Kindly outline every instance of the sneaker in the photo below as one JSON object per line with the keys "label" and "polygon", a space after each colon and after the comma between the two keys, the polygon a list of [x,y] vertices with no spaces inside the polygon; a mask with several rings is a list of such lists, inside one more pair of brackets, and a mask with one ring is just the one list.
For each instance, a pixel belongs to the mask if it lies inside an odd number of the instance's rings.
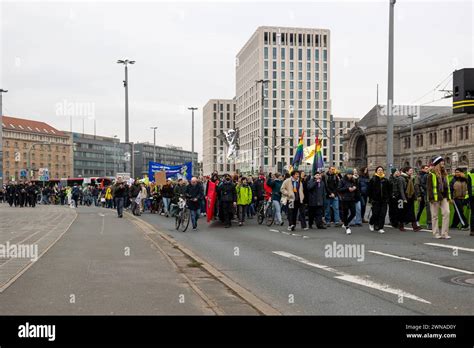
{"label": "sneaker", "polygon": [[288,226],[287,230],[290,231],[291,231],[292,227],[293,226]]}
{"label": "sneaker", "polygon": [[447,235],[445,235],[441,237],[443,238],[441,239],[451,239],[451,236]]}
{"label": "sneaker", "polygon": [[308,231],[309,229],[310,228],[306,227],[302,229],[305,231]]}
{"label": "sneaker", "polygon": [[197,229],[198,228],[194,227],[193,226],[192,231],[197,231]]}
{"label": "sneaker", "polygon": [[240,226],[239,227],[243,226],[243,223],[241,222],[240,221],[238,225]]}
{"label": "sneaker", "polygon": [[439,234],[435,234],[434,236],[436,239],[440,239],[443,237]]}
{"label": "sneaker", "polygon": [[382,229],[380,229],[379,231],[378,229],[378,233],[382,234],[386,232]]}
{"label": "sneaker", "polygon": [[465,231],[469,231],[470,230],[469,226],[465,226],[467,227],[464,227],[460,230]]}
{"label": "sneaker", "polygon": [[351,229],[349,228],[346,229],[346,234],[349,235],[351,234]]}
{"label": "sneaker", "polygon": [[292,232],[295,231],[295,225],[292,225],[291,230]]}
{"label": "sneaker", "polygon": [[370,225],[369,223],[369,230],[373,232],[375,229],[374,230],[374,225]]}

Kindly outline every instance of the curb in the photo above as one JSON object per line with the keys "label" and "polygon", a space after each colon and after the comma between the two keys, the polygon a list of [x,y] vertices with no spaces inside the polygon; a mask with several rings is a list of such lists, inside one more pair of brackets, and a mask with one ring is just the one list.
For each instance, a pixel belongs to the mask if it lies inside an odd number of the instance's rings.
{"label": "curb", "polygon": [[221,272],[205,260],[198,256],[192,251],[179,243],[166,234],[160,231],[155,227],[143,220],[138,218],[127,212],[124,212],[126,216],[132,219],[139,220],[142,224],[158,233],[158,235],[187,256],[199,263],[201,263],[201,267],[210,274],[217,280],[222,283],[235,293],[238,296],[246,302],[257,311],[263,315],[282,315],[280,312],[263,301]]}

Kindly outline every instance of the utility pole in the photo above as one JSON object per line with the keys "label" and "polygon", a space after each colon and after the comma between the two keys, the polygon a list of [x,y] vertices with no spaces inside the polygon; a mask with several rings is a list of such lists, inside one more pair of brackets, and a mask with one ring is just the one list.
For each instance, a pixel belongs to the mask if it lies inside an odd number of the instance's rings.
{"label": "utility pole", "polygon": [[8,90],[0,89],[0,188],[3,188],[3,175],[4,177],[3,168],[3,119],[3,101],[2,103],[3,93],[8,93]]}
{"label": "utility pole", "polygon": [[265,92],[264,94],[265,85],[271,81],[262,79],[256,81],[257,86],[260,82],[261,84],[261,107],[260,128],[260,134],[262,142],[261,141],[260,152],[260,164],[261,162],[260,172],[264,173],[264,119],[264,108]]}
{"label": "utility pole", "polygon": [[335,126],[334,117],[331,113],[329,123],[330,128],[329,135],[330,135],[328,140],[329,144],[329,149],[328,153],[329,159],[328,164],[330,167],[333,166],[334,160],[333,161],[334,152],[333,145],[334,147],[335,130]]}
{"label": "utility pole", "polygon": [[104,177],[108,176],[105,174],[107,174],[106,169],[107,171],[106,167],[107,169],[106,156],[106,149],[104,145],[103,149],[104,159]]}
{"label": "utility pole", "polygon": [[409,117],[411,121],[410,124],[410,166],[414,168],[414,144],[413,140],[414,136],[414,129],[413,125],[414,119],[416,116],[417,115],[411,115],[407,116]]}
{"label": "utility pole", "polygon": [[153,157],[153,161],[156,162],[156,130],[158,127],[154,126],[156,127],[150,127],[150,129],[153,129],[154,135],[154,140]]}
{"label": "utility pole", "polygon": [[[125,90],[125,142],[131,150],[131,162],[133,166],[133,160],[134,156],[133,149],[133,145],[130,144],[129,139],[129,114],[128,91],[128,64],[135,64],[134,60],[123,59],[125,60],[118,60],[117,63],[119,64],[123,64],[125,69],[125,80],[123,80],[123,82]],[[133,174],[134,168],[132,167],[130,171],[130,172],[133,177]]]}
{"label": "utility pole", "polygon": [[394,131],[393,110],[393,101],[394,79],[394,8],[396,0],[390,0],[389,19],[389,41],[388,64],[388,89],[387,112],[387,166],[390,171],[394,164],[393,163],[394,159],[393,154],[393,136]]}
{"label": "utility pole", "polygon": [[194,164],[194,111],[198,109],[197,107],[187,107],[189,108],[187,109],[192,111],[192,152],[191,156],[192,160],[192,176],[195,171]]}

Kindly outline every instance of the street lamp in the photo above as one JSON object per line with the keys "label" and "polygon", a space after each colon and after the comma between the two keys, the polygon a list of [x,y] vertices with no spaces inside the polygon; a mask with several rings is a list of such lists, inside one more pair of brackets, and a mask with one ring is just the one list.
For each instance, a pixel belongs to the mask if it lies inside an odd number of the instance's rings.
{"label": "street lamp", "polygon": [[[125,143],[127,143],[129,147],[130,146],[129,139],[129,117],[128,96],[128,64],[135,64],[134,60],[123,59],[125,60],[117,60],[118,65],[119,64],[123,64],[125,69],[125,80],[123,81],[125,90]],[[131,151],[132,155],[132,157],[131,161],[133,165],[133,146]],[[133,169],[131,169],[132,173]]]}
{"label": "street lamp", "polygon": [[[0,129],[0,187],[3,187],[3,134],[2,136],[3,130],[3,126],[1,126]],[[0,125],[2,125],[3,110],[2,105],[2,97],[3,93],[7,93],[8,91],[9,90],[0,89]]]}
{"label": "street lamp", "polygon": [[411,121],[410,124],[410,165],[413,169],[414,167],[414,140],[413,142],[414,134],[413,123],[415,118],[418,116],[413,114],[412,115],[408,115],[408,119],[409,117]]}
{"label": "street lamp", "polygon": [[194,165],[194,111],[198,109],[197,107],[187,107],[189,108],[187,109],[192,111],[192,152],[191,156],[192,162],[192,176],[195,170]]}
{"label": "street lamp", "polygon": [[113,173],[114,171],[114,176],[116,176],[117,170],[117,146],[116,148],[117,142],[117,135],[114,135],[113,138],[114,138],[113,143],[114,141],[114,155],[113,153],[114,161],[114,166]]}
{"label": "street lamp", "polygon": [[261,133],[260,131],[262,141],[260,150],[261,172],[265,171],[264,170],[264,117],[264,102],[265,98],[264,89],[266,84],[270,82],[270,80],[266,79],[255,80],[257,85],[261,82],[261,110],[260,127]]}
{"label": "street lamp", "polygon": [[153,161],[156,162],[156,130],[158,127],[154,126],[156,127],[150,127],[150,129],[153,129],[154,135],[154,140],[153,157]]}
{"label": "street lamp", "polygon": [[397,0],[390,0],[389,17],[389,35],[388,68],[388,87],[387,110],[387,166],[390,170],[393,166],[394,157],[393,156],[393,142],[394,132],[393,109],[393,101],[394,79],[394,7]]}

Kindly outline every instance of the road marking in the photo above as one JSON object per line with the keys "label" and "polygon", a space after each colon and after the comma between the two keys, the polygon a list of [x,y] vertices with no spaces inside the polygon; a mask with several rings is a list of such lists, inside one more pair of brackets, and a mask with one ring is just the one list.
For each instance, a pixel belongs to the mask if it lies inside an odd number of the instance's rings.
{"label": "road marking", "polygon": [[384,292],[407,298],[427,304],[431,304],[431,302],[417,296],[404,291],[404,290],[393,288],[386,284],[382,284],[362,278],[363,277],[351,275],[328,266],[314,263],[298,256],[282,251],[272,251],[276,254],[290,259],[304,264],[310,266],[336,274],[335,278],[367,287]]}
{"label": "road marking", "polygon": [[272,232],[280,233],[280,231],[279,230],[271,229],[269,230]]}
{"label": "road marking", "polygon": [[467,248],[455,246],[442,244],[436,243],[425,243],[423,244],[428,245],[442,247],[454,249],[465,251],[474,252],[474,249]]}
{"label": "road marking", "polygon": [[368,251],[371,253],[389,257],[413,262],[427,265],[431,266],[450,270],[463,273],[472,275],[474,272],[446,266],[428,262],[419,260],[412,259],[395,255],[380,252],[371,250]]}
{"label": "road marking", "polygon": [[269,231],[277,233],[299,237],[306,238],[310,238],[307,236],[295,233],[285,232],[287,231],[282,231],[274,229],[269,229]]}

